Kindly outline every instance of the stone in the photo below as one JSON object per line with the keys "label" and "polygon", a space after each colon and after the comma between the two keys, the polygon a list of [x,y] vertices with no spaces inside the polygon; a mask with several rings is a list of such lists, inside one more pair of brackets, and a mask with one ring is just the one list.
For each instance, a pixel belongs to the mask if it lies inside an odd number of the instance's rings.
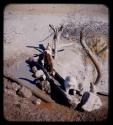
{"label": "stone", "polygon": [[38,105],[42,104],[41,103],[41,99],[35,99],[37,100],[33,100],[33,104]]}
{"label": "stone", "polygon": [[34,77],[37,78],[37,79],[42,77],[44,81],[45,79],[46,81],[46,77],[43,71],[42,70],[38,70],[34,73]]}
{"label": "stone", "polygon": [[12,89],[16,91],[19,89],[20,89],[20,85],[16,84],[18,83],[13,82],[12,85]]}
{"label": "stone", "polygon": [[42,90],[49,94],[51,93],[51,89],[50,84],[47,80],[45,80],[40,83],[41,85]]}
{"label": "stone", "polygon": [[16,93],[11,89],[4,89],[4,92],[8,94],[9,95],[13,95],[14,97]]}
{"label": "stone", "polygon": [[7,89],[12,89],[12,84],[13,83],[9,82],[7,84],[6,83],[4,87]]}
{"label": "stone", "polygon": [[97,94],[91,92],[88,92],[84,93],[84,94],[81,100],[82,109],[84,109],[84,110],[89,112],[99,109],[102,105],[102,103],[99,96],[97,96]]}
{"label": "stone", "polygon": [[30,90],[27,88],[23,86],[23,87],[18,90],[17,93],[19,95],[22,97],[29,98],[33,95],[32,94],[31,90]]}

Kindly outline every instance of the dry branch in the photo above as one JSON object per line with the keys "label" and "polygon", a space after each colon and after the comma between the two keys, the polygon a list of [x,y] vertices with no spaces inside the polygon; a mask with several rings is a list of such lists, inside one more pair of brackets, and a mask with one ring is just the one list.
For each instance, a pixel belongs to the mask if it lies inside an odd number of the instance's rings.
{"label": "dry branch", "polygon": [[54,31],[54,35],[53,39],[54,43],[54,60],[56,58],[57,54],[57,43],[59,43],[59,39],[61,34],[60,30],[61,32],[63,28],[63,26],[62,24],[59,28],[55,28],[53,25],[49,24],[50,28]]}
{"label": "dry branch", "polygon": [[43,91],[42,91],[34,85],[27,83],[27,84],[23,81],[22,83],[22,81],[18,79],[13,76],[10,75],[6,73],[4,73],[4,77],[12,81],[13,81],[22,86],[24,86],[32,91],[33,94],[40,98],[44,101],[50,103],[54,103],[54,99],[53,101],[47,94],[43,93]]}
{"label": "dry branch", "polygon": [[94,55],[90,49],[88,47],[83,39],[83,33],[81,30],[80,35],[80,42],[83,48],[88,55],[95,66],[97,71],[97,77],[94,83],[96,85],[99,83],[102,75],[101,72],[101,67],[99,61],[97,59],[96,55]]}
{"label": "dry branch", "polygon": [[55,34],[55,30],[53,25],[49,24],[50,28],[54,31]]}

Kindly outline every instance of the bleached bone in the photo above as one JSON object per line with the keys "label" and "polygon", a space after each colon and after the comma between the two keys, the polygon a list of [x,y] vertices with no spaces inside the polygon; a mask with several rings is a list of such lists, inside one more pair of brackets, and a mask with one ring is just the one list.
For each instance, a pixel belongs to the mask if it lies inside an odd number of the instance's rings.
{"label": "bleached bone", "polygon": [[46,76],[42,70],[36,70],[34,73],[35,78],[38,78],[43,77],[44,80],[46,80]]}

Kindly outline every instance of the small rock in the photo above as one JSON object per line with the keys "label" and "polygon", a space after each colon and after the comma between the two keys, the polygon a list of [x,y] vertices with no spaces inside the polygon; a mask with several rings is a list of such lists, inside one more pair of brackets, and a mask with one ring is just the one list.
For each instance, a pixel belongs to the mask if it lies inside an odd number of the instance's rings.
{"label": "small rock", "polygon": [[14,97],[16,93],[12,90],[10,89],[4,89],[4,92],[8,94],[9,95],[14,95]]}
{"label": "small rock", "polygon": [[18,90],[17,93],[19,95],[26,98],[30,98],[32,95],[32,94],[31,90],[30,90],[23,86],[23,87]]}
{"label": "small rock", "polygon": [[82,108],[86,111],[90,112],[100,108],[102,105],[102,103],[99,97],[99,95],[98,97],[95,93],[89,92],[88,92],[84,93],[84,94],[81,101],[82,102],[81,105],[82,103]]}
{"label": "small rock", "polygon": [[13,83],[9,82],[7,84],[6,83],[4,87],[7,89],[12,89],[12,84]]}
{"label": "small rock", "polygon": [[35,78],[41,78],[42,77],[45,81],[46,77],[43,71],[41,70],[37,70],[37,72],[35,67],[34,72],[35,72],[34,75]]}
{"label": "small rock", "polygon": [[14,100],[14,105],[18,105],[19,103],[19,101],[17,99],[15,102]]}
{"label": "small rock", "polygon": [[51,89],[50,84],[47,80],[45,80],[40,83],[41,87],[42,90],[49,94],[51,93]]}
{"label": "small rock", "polygon": [[20,85],[16,84],[18,83],[13,82],[12,85],[12,89],[16,91],[19,89],[20,89]]}
{"label": "small rock", "polygon": [[35,99],[37,100],[33,100],[33,104],[38,105],[42,104],[41,103],[41,99]]}

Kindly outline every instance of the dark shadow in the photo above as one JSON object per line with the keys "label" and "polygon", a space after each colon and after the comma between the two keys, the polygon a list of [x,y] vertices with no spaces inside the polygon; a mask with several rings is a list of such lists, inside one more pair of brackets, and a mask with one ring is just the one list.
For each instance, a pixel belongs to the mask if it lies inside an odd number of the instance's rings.
{"label": "dark shadow", "polygon": [[89,92],[85,92],[82,97],[81,101],[77,106],[75,109],[79,111],[84,112],[84,109],[82,109],[82,106],[87,102],[90,95]]}
{"label": "dark shadow", "polygon": [[32,48],[33,48],[39,51],[40,52],[44,52],[45,48],[43,44],[39,44],[39,47],[33,46],[27,46],[25,47]]}
{"label": "dark shadow", "polygon": [[[30,65],[27,65],[28,68],[29,66],[29,72],[33,73],[32,72]],[[25,60],[25,62],[26,62],[26,61]]]}
{"label": "dark shadow", "polygon": [[64,51],[64,49],[61,49],[56,52],[59,52]]}
{"label": "dark shadow", "polygon": [[33,54],[33,57],[35,57],[39,56],[39,54]]}
{"label": "dark shadow", "polygon": [[36,80],[38,79],[33,80],[33,81],[26,78],[19,78],[19,79],[27,81],[32,84],[36,84]]}
{"label": "dark shadow", "polygon": [[32,46],[25,46],[29,48],[33,48],[40,52],[44,52],[38,47]]}
{"label": "dark shadow", "polygon": [[39,58],[37,63],[43,67],[42,61],[44,57],[43,53],[39,55]]}
{"label": "dark shadow", "polygon": [[44,45],[43,44],[39,44],[39,49],[40,49],[44,51],[45,49]]}
{"label": "dark shadow", "polygon": [[37,63],[31,60],[32,61],[28,60],[24,61],[27,63],[30,69],[31,72],[32,67],[35,66],[36,66],[39,71],[41,69],[41,67],[38,63],[37,61]]}
{"label": "dark shadow", "polygon": [[51,79],[49,80],[51,87],[51,98],[57,102],[55,103],[63,104],[61,105],[69,106],[69,103],[67,99],[60,90],[59,88],[54,85],[54,81]]}
{"label": "dark shadow", "polygon": [[61,89],[65,90],[64,84],[64,80],[56,71],[55,77],[54,75],[55,80],[56,80],[60,83],[61,87],[60,85]]}
{"label": "dark shadow", "polygon": [[37,68],[42,67],[43,67],[43,65],[42,61],[44,57],[43,53],[42,53],[38,55],[35,55],[35,57],[38,56],[39,57],[37,61],[37,62],[32,61],[34,60],[29,60],[29,59],[25,61],[28,65],[30,67],[37,66]]}

